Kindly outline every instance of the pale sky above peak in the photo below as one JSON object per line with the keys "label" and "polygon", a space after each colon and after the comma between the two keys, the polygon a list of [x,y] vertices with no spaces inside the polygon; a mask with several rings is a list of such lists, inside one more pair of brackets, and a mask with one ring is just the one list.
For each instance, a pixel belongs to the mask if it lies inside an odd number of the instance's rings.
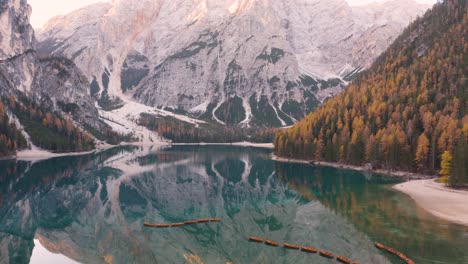
{"label": "pale sky above peak", "polygon": [[[49,19],[57,15],[61,15],[66,14],[81,7],[94,3],[99,2],[109,2],[105,0],[44,0],[28,0],[28,3],[32,6],[33,10],[31,19],[31,23],[35,28],[39,28],[43,26]],[[352,5],[361,5],[383,0],[346,0]],[[437,0],[415,0],[418,2],[428,4],[434,4]]]}
{"label": "pale sky above peak", "polygon": [[26,0],[32,7],[31,23],[34,28],[40,28],[51,18],[58,15],[63,15],[73,11],[79,8],[93,3],[100,2],[110,2],[106,0]]}

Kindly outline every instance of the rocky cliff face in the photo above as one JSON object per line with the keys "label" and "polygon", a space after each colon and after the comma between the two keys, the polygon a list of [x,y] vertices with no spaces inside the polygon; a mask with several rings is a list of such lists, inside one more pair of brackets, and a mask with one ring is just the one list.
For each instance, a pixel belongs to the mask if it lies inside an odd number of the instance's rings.
{"label": "rocky cliff face", "polygon": [[97,129],[103,129],[104,125],[98,118],[99,114],[95,106],[95,101],[90,95],[90,86],[88,80],[72,61],[65,58],[57,57],[40,57],[39,60],[40,67],[37,75],[38,85],[35,91],[40,98],[46,98],[51,100],[54,108],[70,114],[78,123],[87,125]]}
{"label": "rocky cliff face", "polygon": [[6,93],[6,90],[16,89],[25,92],[29,92],[34,85],[34,79],[37,68],[37,62],[33,54],[36,41],[35,42],[34,32],[29,23],[29,18],[31,13],[31,9],[26,0],[1,0],[0,5],[0,81],[2,86],[0,90],[1,94]]}
{"label": "rocky cliff face", "polygon": [[41,30],[39,50],[44,53],[66,56],[76,63],[91,83],[92,94],[110,104],[118,104],[123,93],[133,96],[136,100],[148,105],[182,111],[230,125],[284,126],[292,123],[303,116],[326,98],[342,90],[354,74],[367,67],[396,37],[409,22],[429,7],[410,1],[393,1],[361,7],[350,7],[345,0],[324,1],[284,0],[277,1],[265,0],[197,0],[145,1],[114,1],[110,3],[99,3],[53,19]]}
{"label": "rocky cliff face", "polygon": [[49,57],[39,58],[36,51],[36,42],[34,31],[29,23],[31,9],[26,0],[1,0],[0,5],[0,94],[1,99],[12,96],[18,99],[22,95],[29,97],[55,111],[71,114],[75,121],[81,125],[104,131],[106,125],[99,120],[98,112],[94,104],[95,100],[89,95],[90,83],[72,61],[63,58]]}

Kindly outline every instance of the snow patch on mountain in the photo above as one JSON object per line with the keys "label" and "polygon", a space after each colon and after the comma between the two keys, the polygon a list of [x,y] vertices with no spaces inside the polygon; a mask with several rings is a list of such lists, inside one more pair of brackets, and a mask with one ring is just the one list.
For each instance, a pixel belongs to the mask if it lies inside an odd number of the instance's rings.
{"label": "snow patch on mountain", "polygon": [[108,125],[115,131],[125,135],[134,134],[132,135],[138,139],[138,145],[165,145],[170,142],[161,137],[155,132],[143,126],[138,125],[138,122],[142,113],[150,114],[156,116],[163,117],[170,116],[183,122],[197,125],[205,123],[205,121],[198,120],[187,116],[175,114],[171,112],[144,105],[129,99],[125,96],[122,96],[123,104],[120,108],[110,111],[106,111],[98,106],[100,119]]}

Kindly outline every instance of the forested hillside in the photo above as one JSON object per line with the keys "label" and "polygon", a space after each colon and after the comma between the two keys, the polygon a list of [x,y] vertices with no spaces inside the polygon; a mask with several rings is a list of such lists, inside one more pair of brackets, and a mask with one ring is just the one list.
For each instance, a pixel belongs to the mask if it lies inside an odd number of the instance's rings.
{"label": "forested hillside", "polygon": [[228,127],[215,123],[207,121],[206,123],[197,125],[185,122],[172,117],[158,117],[148,114],[142,114],[139,121],[139,124],[156,132],[161,136],[170,140],[174,143],[229,143],[246,141],[258,143],[270,143],[273,141],[278,129],[272,128],[240,128]]}
{"label": "forested hillside", "polygon": [[20,130],[16,126],[9,118],[6,112],[6,108],[4,104],[0,100],[0,157],[5,156],[11,155],[15,154],[17,150],[23,149],[27,147],[27,143]]}
{"label": "forested hillside", "polygon": [[468,20],[466,0],[447,0],[442,3],[437,4],[421,18],[412,23],[384,54],[379,57],[370,69],[362,73],[349,87],[347,91],[327,102],[292,128],[282,132],[275,138],[275,153],[280,156],[294,158],[321,160],[359,165],[372,162],[373,167],[430,173],[437,173],[442,165],[447,170],[442,170],[442,174],[452,175],[451,180],[456,181],[468,175],[467,169],[468,105],[468,86],[467,82],[468,52],[467,28]]}
{"label": "forested hillside", "polygon": [[[71,118],[65,118],[44,105],[40,105],[33,100],[25,96],[21,95],[16,98],[12,96],[8,99],[8,107],[21,123],[26,131],[29,135],[33,144],[41,148],[55,152],[71,152],[92,150],[95,146],[94,139],[75,125]],[[17,131],[18,136],[11,142],[16,142],[17,145],[23,147],[23,139]]]}

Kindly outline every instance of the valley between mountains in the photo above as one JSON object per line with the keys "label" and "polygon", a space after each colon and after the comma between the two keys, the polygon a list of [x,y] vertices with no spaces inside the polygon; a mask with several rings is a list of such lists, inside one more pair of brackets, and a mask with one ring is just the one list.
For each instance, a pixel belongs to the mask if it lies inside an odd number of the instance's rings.
{"label": "valley between mountains", "polygon": [[42,149],[54,152],[80,152],[117,144],[121,142],[148,144],[167,142],[221,142],[254,141],[262,143],[272,142],[277,128],[292,125],[323,102],[343,90],[358,73],[370,66],[374,59],[381,54],[411,21],[425,12],[430,6],[398,0],[352,8],[345,0],[321,1],[259,1],[255,0],[231,1],[198,0],[156,1],[117,1],[94,4],[52,19],[42,28],[34,31],[29,23],[31,8],[25,0],[2,1],[1,10],[2,23],[0,61],[2,103],[0,107],[3,136],[0,140],[0,153],[10,156],[20,150]]}
{"label": "valley between mountains", "polygon": [[468,264],[468,49],[468,9],[467,0],[439,0],[431,7],[412,0],[389,0],[353,6],[346,0],[112,0],[96,3],[52,18],[39,29],[30,24],[31,13],[44,7],[27,0],[0,0],[0,264],[49,262],[51,255],[72,263],[328,263],[335,262],[389,264],[398,262]]}

